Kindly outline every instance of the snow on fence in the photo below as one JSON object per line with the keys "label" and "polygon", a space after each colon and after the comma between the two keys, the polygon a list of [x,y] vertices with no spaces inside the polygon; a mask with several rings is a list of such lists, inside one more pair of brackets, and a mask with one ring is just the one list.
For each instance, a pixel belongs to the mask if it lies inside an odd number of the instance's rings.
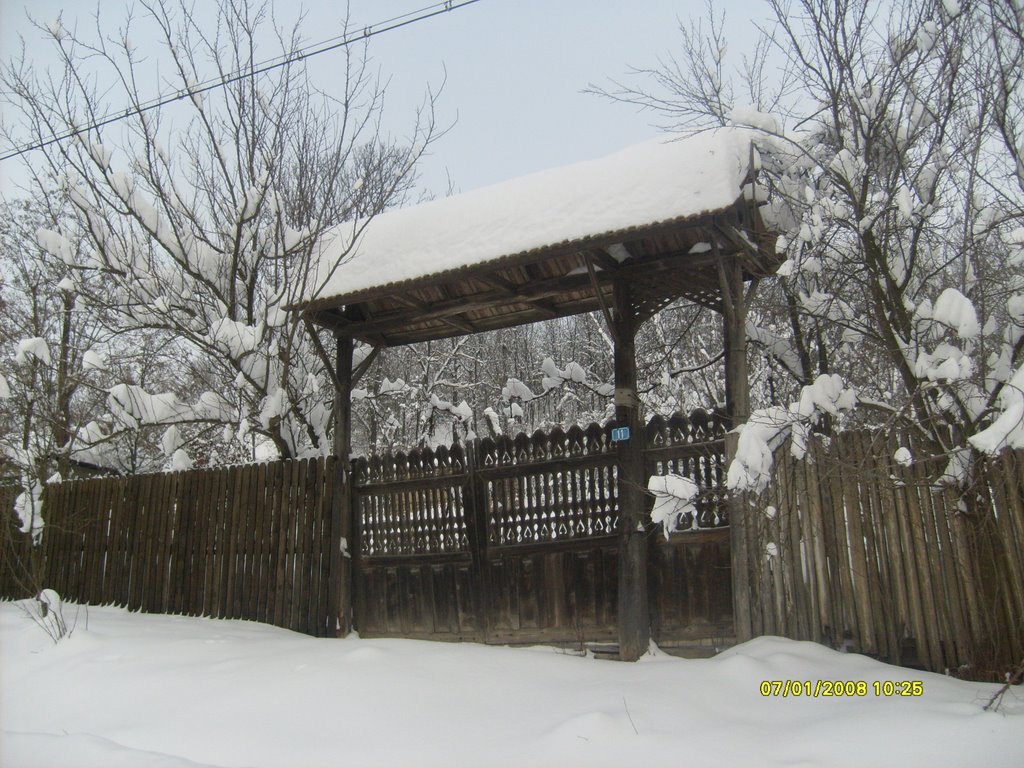
{"label": "snow on fence", "polygon": [[777,453],[774,478],[767,490],[752,500],[748,525],[753,632],[821,642],[877,656],[896,663],[914,663],[939,673],[969,665],[970,677],[994,676],[1024,659],[1024,451],[1008,451],[984,463],[964,503],[953,488],[936,484],[946,460],[914,460],[928,453],[910,436],[850,431],[833,437],[827,449],[820,438],[812,440],[806,460],[796,461],[784,448]]}

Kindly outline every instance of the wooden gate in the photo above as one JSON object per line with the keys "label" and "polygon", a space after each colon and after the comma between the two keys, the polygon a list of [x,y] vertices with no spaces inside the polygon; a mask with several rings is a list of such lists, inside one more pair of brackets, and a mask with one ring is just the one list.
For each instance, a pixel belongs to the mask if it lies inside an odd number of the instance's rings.
{"label": "wooden gate", "polygon": [[[426,449],[355,461],[354,477],[355,626],[363,636],[390,636],[503,643],[577,643],[617,639],[618,493],[615,448],[608,428],[591,427],[473,441],[468,447]],[[722,442],[707,422],[676,417],[671,420],[653,419],[647,430],[648,462],[653,472],[676,471],[697,478],[708,490],[701,499],[699,519],[687,522],[691,528],[710,528],[674,536],[669,542],[653,530],[650,541],[652,627],[659,642],[731,636],[732,628],[728,538],[717,502],[722,472]]]}

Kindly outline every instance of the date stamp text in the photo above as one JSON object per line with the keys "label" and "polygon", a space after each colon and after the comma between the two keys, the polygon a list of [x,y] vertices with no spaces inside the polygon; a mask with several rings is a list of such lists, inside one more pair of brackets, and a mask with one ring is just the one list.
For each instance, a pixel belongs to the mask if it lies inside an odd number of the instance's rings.
{"label": "date stamp text", "polygon": [[919,697],[924,695],[923,681],[888,681],[820,680],[763,680],[760,685],[760,692],[763,697],[795,698],[799,697],[814,698],[837,697],[876,697],[880,698],[901,697]]}

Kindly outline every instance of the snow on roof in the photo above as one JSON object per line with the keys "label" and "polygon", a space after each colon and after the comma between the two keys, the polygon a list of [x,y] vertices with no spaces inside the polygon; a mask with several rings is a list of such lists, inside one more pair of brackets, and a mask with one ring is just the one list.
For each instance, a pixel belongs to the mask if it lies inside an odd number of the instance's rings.
{"label": "snow on roof", "polygon": [[[602,158],[543,171],[470,192],[380,214],[367,224],[353,251],[327,280],[317,279],[313,285],[325,284],[309,301],[351,296],[377,288],[482,264],[566,242],[688,218],[729,208],[741,195],[751,160],[750,131],[724,128],[688,136],[665,136],[623,149]],[[351,223],[334,228],[322,241],[317,275],[326,275],[347,252],[354,228]]]}

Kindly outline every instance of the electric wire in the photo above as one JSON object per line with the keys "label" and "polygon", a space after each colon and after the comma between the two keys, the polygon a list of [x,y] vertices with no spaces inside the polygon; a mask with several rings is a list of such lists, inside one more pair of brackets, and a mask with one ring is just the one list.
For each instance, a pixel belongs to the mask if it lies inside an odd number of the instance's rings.
{"label": "electric wire", "polygon": [[0,162],[70,139],[130,117],[196,96],[292,64],[404,27],[480,2],[480,0],[447,0],[372,24],[363,26],[360,30],[346,33],[305,47],[293,52],[261,62],[246,70],[233,72],[219,78],[212,78],[190,87],[176,91],[173,95],[158,96],[150,100],[103,117],[85,126],[20,147],[0,156]]}

